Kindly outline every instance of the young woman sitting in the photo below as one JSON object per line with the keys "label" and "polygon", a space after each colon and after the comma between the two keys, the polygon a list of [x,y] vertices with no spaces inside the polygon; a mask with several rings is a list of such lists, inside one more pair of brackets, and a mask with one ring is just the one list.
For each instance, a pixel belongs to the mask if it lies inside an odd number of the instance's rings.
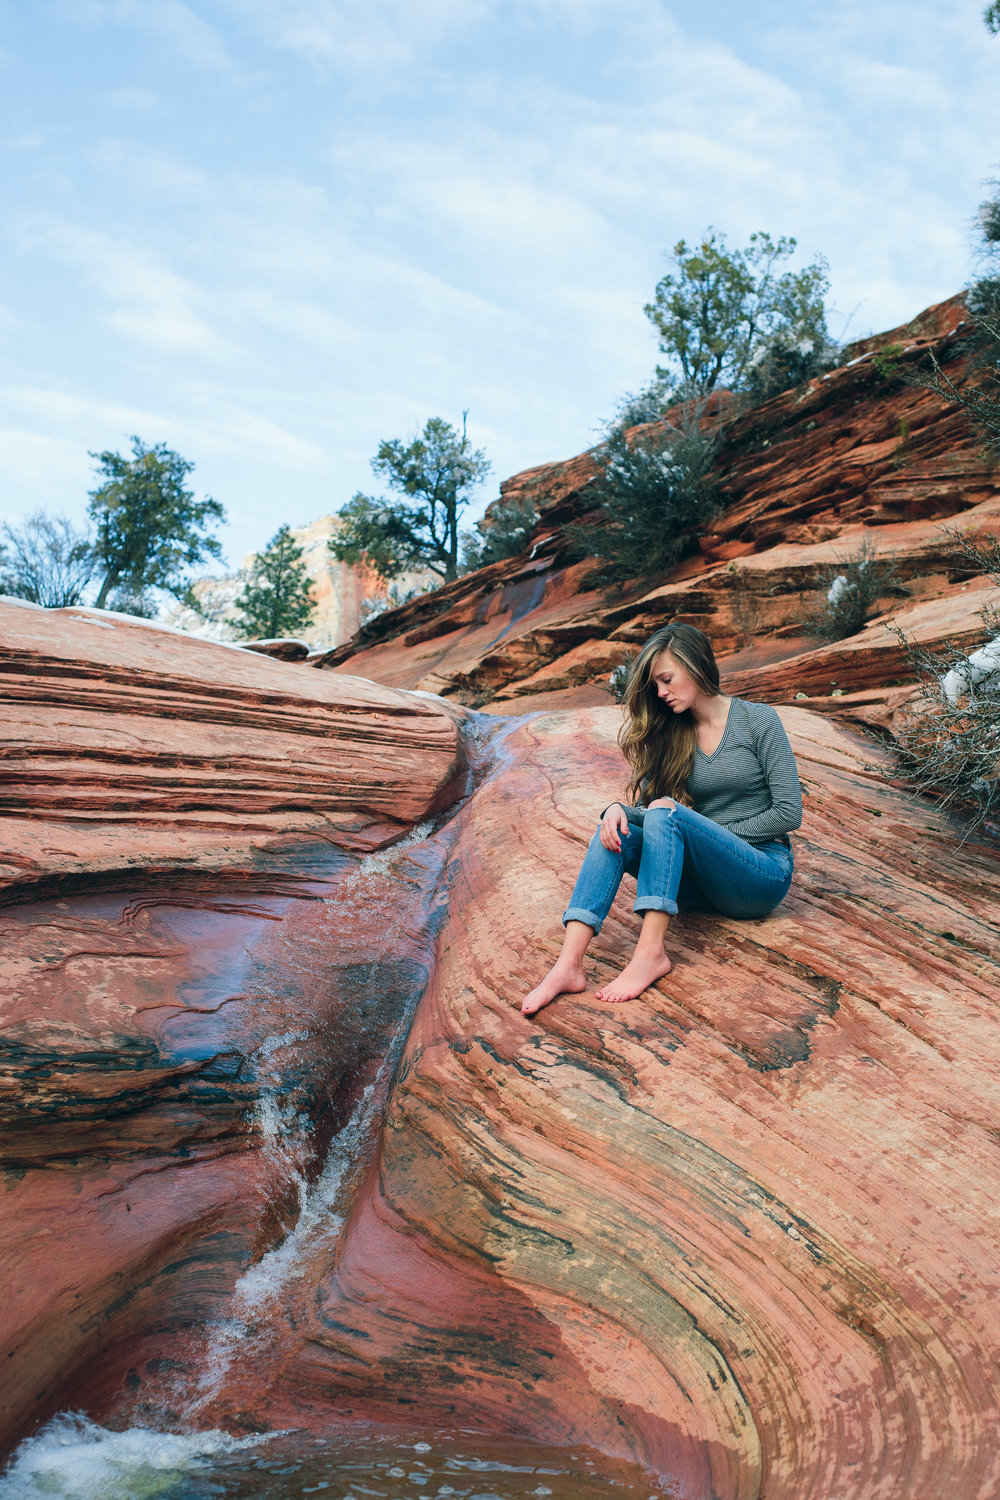
{"label": "young woman sitting", "polygon": [[522,1002],[522,1013],[532,1015],[561,994],[587,990],[582,958],[610,910],[624,873],[636,878],[635,911],[643,917],[634,955],[620,976],[595,993],[613,1003],[635,999],[672,969],[664,944],[671,917],[683,908],[714,910],[731,918],[763,918],[788,894],[794,861],[787,833],[801,825],[801,787],[791,747],[774,707],[721,694],[718,669],[708,637],[691,625],[670,623],[651,636],[632,666],[623,701],[625,719],[618,740],[632,773],[627,794],[632,804],[612,803],[603,813],[564,916],[565,936],[558,962]]}

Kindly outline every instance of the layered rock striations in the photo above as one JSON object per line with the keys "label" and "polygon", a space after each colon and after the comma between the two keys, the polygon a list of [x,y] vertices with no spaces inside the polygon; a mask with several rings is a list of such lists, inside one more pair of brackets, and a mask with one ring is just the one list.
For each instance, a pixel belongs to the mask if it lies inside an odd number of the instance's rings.
{"label": "layered rock striations", "polygon": [[[677,1500],[994,1500],[1000,1463],[990,1442],[1000,1344],[995,1252],[1000,1191],[996,925],[1000,882],[996,856],[929,805],[888,784],[841,713],[887,724],[907,692],[889,612],[919,640],[971,645],[986,592],[941,541],[940,519],[999,535],[997,490],[972,434],[937,399],[899,383],[863,349],[857,362],[734,423],[727,436],[729,503],[700,554],[635,597],[580,593],[588,565],[565,563],[561,527],[584,512],[588,457],[534,475],[551,497],[529,558],[494,565],[395,616],[320,671],[102,614],[0,603],[4,714],[0,1041],[1,1169],[0,1441],[6,1448],[60,1407],[84,1408],[100,1421],[260,1428],[404,1423],[592,1445],[643,1464]],[[776,914],[754,923],[686,913],[670,929],[674,970],[640,1001],[617,1007],[569,996],[527,1021],[518,1004],[558,951],[559,917],[600,808],[622,789],[616,708],[584,706],[610,662],[654,625],[676,614],[706,626],[725,649],[731,690],[777,702],[798,758],[806,800],[792,892]],[[872,527],[908,590],[851,640],[822,648],[800,631],[822,564]],[[588,960],[595,989],[626,961],[637,926],[624,892]],[[947,305],[907,337],[958,371],[959,313]],[[486,696],[511,718],[471,715],[460,702]],[[901,414],[916,448],[897,464]],[[529,713],[562,694],[570,712]]]}
{"label": "layered rock striations", "polygon": [[282,845],[364,850],[376,847],[449,805],[462,785],[465,767],[461,738],[452,718],[430,702],[349,677],[306,672],[249,652],[172,633],[120,616],[85,610],[47,610],[0,601],[0,661],[4,835],[0,889],[53,888],[134,869],[172,871],[265,870],[276,862]]}
{"label": "layered rock striations", "polygon": [[[182,1374],[183,1334],[203,1323],[248,1263],[281,1238],[298,1213],[298,1189],[375,1077],[428,978],[441,850],[423,837],[467,788],[468,766],[455,717],[432,702],[343,677],[321,677],[254,655],[91,611],[46,611],[0,604],[4,711],[0,1038],[0,1165],[2,1169],[0,1446],[66,1405],[92,1407],[106,1389],[138,1397],[153,1368],[178,1372],[160,1397],[177,1415],[192,1398]],[[422,841],[412,854],[367,853],[415,831]]]}
{"label": "layered rock striations", "polygon": [[[316,664],[364,673],[394,686],[424,688],[505,713],[560,704],[555,694],[573,692],[572,701],[600,701],[595,691],[626,653],[671,617],[693,623],[709,632],[726,669],[736,673],[782,659],[789,663],[773,701],[792,701],[799,690],[793,660],[814,654],[818,643],[807,634],[807,619],[822,605],[825,574],[867,537],[897,570],[897,584],[878,606],[906,630],[910,611],[933,599],[948,599],[942,640],[962,642],[980,629],[959,588],[969,578],[942,528],[1000,537],[1000,473],[963,411],[907,379],[932,354],[959,386],[968,376],[970,326],[958,298],[930,309],[909,325],[855,346],[854,357],[842,366],[741,416],[731,398],[722,397],[702,421],[719,424],[722,440],[715,473],[724,509],[707,526],[698,551],[661,579],[616,597],[587,587],[592,564],[567,562],[566,524],[597,522],[588,508],[587,484],[594,472],[593,454],[527,471],[500,487],[505,498],[530,498],[541,513],[528,556],[497,564],[384,616]],[[863,686],[888,686],[898,677],[898,661],[878,652],[866,667]],[[808,696],[829,696],[829,685],[805,663]]]}
{"label": "layered rock striations", "polygon": [[[994,935],[1000,875],[993,853],[957,841],[943,818],[872,775],[863,742],[812,712],[782,709],[802,771],[806,809],[791,896],[769,919],[747,923],[688,913],[670,931],[674,971],[639,1002],[611,1007],[588,994],[565,998],[528,1021],[517,1005],[559,948],[559,916],[600,807],[621,783],[614,708],[518,720],[498,741],[495,770],[460,814],[436,969],[416,1016],[386,1111],[381,1143],[335,1251],[320,1245],[275,1315],[272,1359],[235,1370],[216,1417],[282,1426],[344,1408],[386,1421],[395,1416],[595,1445],[642,1462],[685,1500],[886,1500],[935,1494],[987,1500],[1000,1482],[1000,1459],[982,1437],[993,1417],[1000,1328],[996,1290],[1000,1042],[994,1025],[1000,978]],[[587,965],[595,989],[626,961],[637,926],[623,895]]]}

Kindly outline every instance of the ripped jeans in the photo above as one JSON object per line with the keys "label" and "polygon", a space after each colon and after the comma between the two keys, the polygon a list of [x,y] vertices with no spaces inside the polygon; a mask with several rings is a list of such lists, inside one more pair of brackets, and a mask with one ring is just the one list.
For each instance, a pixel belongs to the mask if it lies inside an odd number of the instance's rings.
{"label": "ripped jeans", "polygon": [[621,838],[621,852],[608,851],[601,842],[599,829],[592,839],[562,923],[580,920],[599,932],[615,898],[623,873],[636,878],[635,913],[656,910],[675,914],[680,909],[714,910],[732,918],[760,918],[775,908],[788,892],[793,872],[792,850],[781,840],[755,846],[688,807],[646,809],[642,823],[630,821],[628,835]]}

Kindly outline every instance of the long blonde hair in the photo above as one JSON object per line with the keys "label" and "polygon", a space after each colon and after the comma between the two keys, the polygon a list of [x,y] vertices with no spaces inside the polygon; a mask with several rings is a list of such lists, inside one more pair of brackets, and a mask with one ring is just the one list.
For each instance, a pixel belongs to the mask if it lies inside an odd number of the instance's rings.
{"label": "long blonde hair", "polygon": [[685,784],[692,769],[696,744],[696,725],[689,711],[676,714],[661,702],[652,675],[656,660],[665,649],[685,669],[700,691],[711,697],[720,693],[718,668],[709,638],[695,627],[682,623],[669,623],[651,635],[631,667],[622,702],[625,718],[617,739],[631,771],[627,795],[633,802],[643,795],[649,800],[667,796],[690,806]]}

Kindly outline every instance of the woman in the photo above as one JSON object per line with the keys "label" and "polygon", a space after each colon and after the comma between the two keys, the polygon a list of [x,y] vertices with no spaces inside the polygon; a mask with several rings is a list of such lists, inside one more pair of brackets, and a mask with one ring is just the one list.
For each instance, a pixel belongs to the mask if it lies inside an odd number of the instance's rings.
{"label": "woman", "polygon": [[596,992],[599,999],[616,1002],[634,999],[672,969],[663,945],[671,916],[680,908],[705,907],[733,918],[760,918],[775,908],[788,892],[794,865],[787,833],[800,825],[802,808],[799,779],[788,739],[774,707],[721,694],[718,669],[708,637],[694,627],[676,622],[653,634],[631,668],[623,702],[625,720],[618,739],[632,772],[627,796],[651,798],[632,806],[614,802],[603,813],[563,919],[566,931],[560,957],[546,978],[523,1000],[522,1013],[531,1016],[562,993],[578,993],[588,988],[581,960],[611,907],[624,872],[636,877],[635,911],[642,914],[642,928],[632,959],[619,977]]}

